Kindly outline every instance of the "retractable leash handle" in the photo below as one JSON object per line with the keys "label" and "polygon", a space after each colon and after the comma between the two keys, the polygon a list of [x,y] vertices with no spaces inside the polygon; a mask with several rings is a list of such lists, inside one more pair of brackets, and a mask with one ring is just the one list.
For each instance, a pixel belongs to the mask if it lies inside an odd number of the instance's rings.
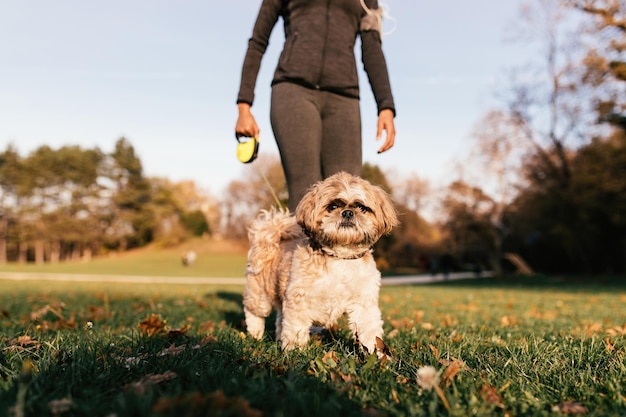
{"label": "retractable leash handle", "polygon": [[236,152],[238,160],[243,163],[249,163],[255,160],[258,154],[259,144],[259,140],[255,135],[248,140],[242,141],[239,135],[235,134],[236,139],[238,143]]}

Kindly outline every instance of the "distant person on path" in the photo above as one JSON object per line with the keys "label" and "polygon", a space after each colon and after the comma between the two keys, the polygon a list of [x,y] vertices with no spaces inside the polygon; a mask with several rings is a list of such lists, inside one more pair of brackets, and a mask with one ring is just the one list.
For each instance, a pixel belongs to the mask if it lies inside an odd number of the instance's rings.
{"label": "distant person on path", "polygon": [[377,140],[381,139],[385,130],[386,137],[378,152],[385,152],[394,145],[396,135],[394,122],[395,108],[385,59],[382,49],[382,11],[376,0],[263,0],[249,42],[243,65],[238,101],[238,118],[235,130],[237,137],[259,136],[259,128],[251,112],[255,86],[262,58],[268,45],[270,35],[279,18],[283,18],[285,41],[272,82],[270,120],[280,153],[289,193],[289,207],[292,212],[308,188],[314,183],[340,171],[360,176],[362,165],[361,121],[359,99],[359,86],[354,48],[357,36],[361,39],[362,60],[378,107]]}

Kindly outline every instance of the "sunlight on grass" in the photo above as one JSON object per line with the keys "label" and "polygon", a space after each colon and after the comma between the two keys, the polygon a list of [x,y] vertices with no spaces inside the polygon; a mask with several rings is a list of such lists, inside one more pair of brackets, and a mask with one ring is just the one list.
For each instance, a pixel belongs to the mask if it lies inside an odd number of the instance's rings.
{"label": "sunlight on grass", "polygon": [[[615,287],[524,285],[487,280],[431,286],[383,287],[380,298],[386,337],[393,358],[381,361],[358,350],[344,326],[314,337],[308,349],[284,354],[273,339],[273,323],[268,323],[269,337],[259,342],[244,335],[241,286],[158,285],[14,282],[0,281],[0,411],[17,406],[18,391],[26,392],[23,406],[26,415],[51,415],[57,407],[65,407],[71,415],[191,415],[189,410],[217,410],[235,415],[392,416],[417,415],[532,415],[575,414],[606,416],[626,414],[626,330],[625,287]],[[33,364],[26,372],[23,364]]]}
{"label": "sunlight on grass", "polygon": [[184,266],[181,261],[182,253],[179,249],[166,250],[162,249],[143,249],[130,253],[96,258],[88,262],[68,262],[37,265],[32,263],[24,264],[13,264],[0,265],[0,272],[72,274],[121,275],[187,277],[245,277],[246,253],[199,253],[196,262],[190,266]]}

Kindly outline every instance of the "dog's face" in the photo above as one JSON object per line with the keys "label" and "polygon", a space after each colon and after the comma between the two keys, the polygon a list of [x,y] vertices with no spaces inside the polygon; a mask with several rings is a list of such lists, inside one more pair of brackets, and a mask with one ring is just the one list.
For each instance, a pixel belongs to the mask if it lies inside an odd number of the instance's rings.
{"label": "dog's face", "polygon": [[397,215],[390,197],[383,189],[355,176],[341,172],[313,185],[298,205],[295,212],[296,219],[307,235],[320,245],[325,252],[342,257],[358,256],[371,247],[381,236],[390,232],[392,228],[398,224]]}

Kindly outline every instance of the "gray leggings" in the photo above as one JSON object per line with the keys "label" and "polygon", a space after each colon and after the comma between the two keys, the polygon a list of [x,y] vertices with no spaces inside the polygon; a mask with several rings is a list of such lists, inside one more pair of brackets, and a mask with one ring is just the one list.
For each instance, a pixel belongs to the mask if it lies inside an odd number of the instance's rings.
{"label": "gray leggings", "polygon": [[289,209],[293,212],[301,199],[312,184],[340,171],[345,171],[355,175],[360,175],[362,166],[361,125],[359,100],[324,91],[310,89],[288,82],[282,82],[272,86],[270,120],[280,153],[283,168],[286,177],[289,195]]}

